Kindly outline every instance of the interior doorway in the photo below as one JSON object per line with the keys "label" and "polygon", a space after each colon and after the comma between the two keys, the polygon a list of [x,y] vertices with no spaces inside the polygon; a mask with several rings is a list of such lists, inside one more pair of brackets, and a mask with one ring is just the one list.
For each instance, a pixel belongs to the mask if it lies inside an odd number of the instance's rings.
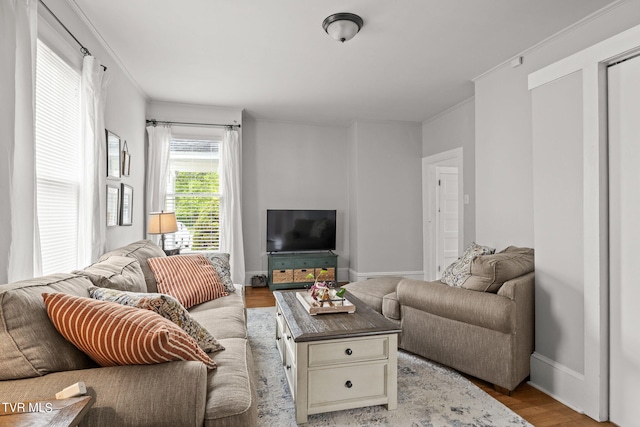
{"label": "interior doorway", "polygon": [[423,264],[425,280],[435,280],[439,279],[444,269],[459,256],[464,241],[463,230],[464,219],[463,204],[463,148],[458,148],[445,152],[423,158],[422,179],[423,207]]}

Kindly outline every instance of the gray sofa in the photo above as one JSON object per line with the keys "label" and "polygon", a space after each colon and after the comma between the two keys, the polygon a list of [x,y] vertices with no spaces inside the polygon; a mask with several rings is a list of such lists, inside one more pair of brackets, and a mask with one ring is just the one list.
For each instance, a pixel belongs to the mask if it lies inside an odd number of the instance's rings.
{"label": "gray sofa", "polygon": [[[251,349],[247,338],[244,287],[235,284],[236,291],[227,296],[194,306],[188,312],[212,334],[226,349],[209,355],[217,363],[217,369],[208,371],[202,362],[188,361],[177,361],[151,365],[100,367],[61,336],[51,323],[47,315],[41,294],[45,292],[62,292],[78,296],[89,297],[88,288],[98,281],[103,285],[110,280],[95,274],[95,267],[90,274],[56,274],[0,286],[0,402],[13,402],[53,398],[55,393],[76,382],[83,381],[95,402],[80,425],[94,426],[257,426],[257,411],[255,379]],[[102,256],[100,266],[106,271],[114,271],[110,258],[131,257],[131,265],[124,267],[120,264],[115,268],[141,267],[146,283],[131,284],[157,293],[155,280],[146,262],[149,257],[164,257],[164,252],[150,241],[144,240],[110,252]]]}
{"label": "gray sofa", "polygon": [[406,279],[399,277],[381,277],[352,283],[344,286],[352,293],[402,328],[398,347],[435,361],[494,384],[497,390],[508,394],[530,374],[530,357],[534,348],[534,278],[532,249],[510,247],[498,254],[477,256],[472,263],[468,288],[450,286],[439,281],[426,281]]}

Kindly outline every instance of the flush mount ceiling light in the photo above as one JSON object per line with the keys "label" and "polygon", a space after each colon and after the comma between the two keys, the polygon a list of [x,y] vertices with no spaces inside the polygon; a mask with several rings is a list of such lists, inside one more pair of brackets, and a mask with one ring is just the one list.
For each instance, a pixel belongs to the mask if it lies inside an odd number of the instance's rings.
{"label": "flush mount ceiling light", "polygon": [[363,26],[363,19],[357,15],[350,13],[338,13],[328,16],[323,22],[322,27],[331,37],[343,43],[353,38]]}

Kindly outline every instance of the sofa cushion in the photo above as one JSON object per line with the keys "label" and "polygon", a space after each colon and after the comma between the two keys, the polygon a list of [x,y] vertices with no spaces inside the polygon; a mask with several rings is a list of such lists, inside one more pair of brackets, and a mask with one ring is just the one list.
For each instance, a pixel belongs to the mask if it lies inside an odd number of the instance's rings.
{"label": "sofa cushion", "polygon": [[49,317],[58,331],[68,340],[102,366],[153,364],[176,360],[191,360],[203,362],[207,368],[214,369],[216,365],[189,335],[170,321],[151,311],[125,306],[115,303],[58,293],[44,293],[43,297]]}
{"label": "sofa cushion", "polygon": [[398,283],[403,279],[402,277],[388,276],[383,276],[351,283],[344,286],[347,290],[367,305],[380,313],[383,313],[383,299],[385,295],[395,292]]}
{"label": "sofa cushion", "polygon": [[147,290],[144,276],[140,264],[135,258],[119,256],[114,255],[97,262],[88,267],[83,270],[77,270],[72,273],[88,277],[92,282],[96,286],[104,288],[116,289],[124,291],[139,292],[146,292]]}
{"label": "sofa cushion", "polygon": [[428,282],[419,280],[405,279],[398,284],[397,291],[398,300],[402,306],[407,306],[440,317],[485,328],[504,333],[511,334],[515,333],[515,323],[516,317],[514,301],[494,294],[477,292],[461,288],[452,287],[437,281]]}
{"label": "sofa cushion", "polygon": [[153,242],[149,240],[141,240],[108,252],[100,257],[99,261],[102,261],[114,255],[129,257],[137,259],[144,275],[148,293],[149,292],[158,292],[155,278],[147,262],[147,258],[158,257],[164,257],[166,256],[163,250]]}
{"label": "sofa cushion", "polygon": [[206,352],[212,352],[219,351],[224,349],[210,333],[194,319],[190,315],[186,310],[173,296],[153,293],[136,293],[96,287],[91,287],[88,292],[92,298],[103,301],[108,301],[128,306],[150,310],[171,321],[182,329],[194,339],[198,344],[200,348]]}
{"label": "sofa cushion", "polygon": [[234,338],[220,340],[227,350],[223,352],[216,353],[212,356],[218,367],[215,371],[209,371],[207,382],[207,399],[204,419],[204,426],[247,426],[256,425],[257,415],[256,393],[254,365],[251,348],[248,339]]}
{"label": "sofa cushion", "polygon": [[479,291],[496,293],[505,282],[528,273],[534,271],[534,250],[529,248],[523,248],[509,247],[497,254],[479,256],[474,259],[471,264],[471,275],[462,286],[463,288]]}
{"label": "sofa cushion", "polygon": [[219,340],[230,338],[247,338],[247,332],[245,310],[239,307],[220,307],[215,309],[199,311],[190,313],[194,319],[198,322]]}
{"label": "sofa cushion", "polygon": [[161,293],[172,295],[187,309],[197,304],[228,295],[219,279],[215,270],[207,258],[202,255],[180,255],[169,257],[151,258],[147,260],[156,278],[158,290]]}
{"label": "sofa cushion", "polygon": [[223,307],[235,307],[243,309],[245,308],[244,286],[235,284],[235,292],[230,294],[226,297],[208,301],[194,306],[189,309],[189,312],[192,313],[203,311],[207,311],[218,308]]}
{"label": "sofa cushion", "polygon": [[235,292],[235,288],[230,274],[230,254],[226,253],[206,253],[206,256],[212,264],[218,275],[227,292]]}
{"label": "sofa cushion", "polygon": [[42,376],[53,372],[82,369],[96,366],[89,357],[66,340],[54,327],[49,319],[41,294],[45,292],[63,292],[73,295],[88,297],[88,288],[93,284],[85,277],[68,274],[56,274],[0,286],[0,366],[0,380],[16,379]]}
{"label": "sofa cushion", "polygon": [[494,254],[495,249],[487,246],[482,246],[473,242],[468,245],[461,257],[448,266],[445,269],[441,277],[441,282],[448,285],[456,287],[461,287],[464,283],[471,275],[471,264],[474,258],[480,255]]}

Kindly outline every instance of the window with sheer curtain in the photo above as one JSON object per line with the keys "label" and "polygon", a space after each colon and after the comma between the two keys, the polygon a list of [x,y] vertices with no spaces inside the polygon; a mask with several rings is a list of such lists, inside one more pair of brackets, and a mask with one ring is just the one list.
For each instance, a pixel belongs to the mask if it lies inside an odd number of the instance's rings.
{"label": "window with sheer curtain", "polygon": [[197,251],[217,251],[220,247],[220,206],[221,198],[218,169],[220,157],[219,147],[220,141],[188,139],[172,139],[170,145],[169,170],[167,186],[166,205],[166,211],[175,211],[178,224],[178,232],[166,236],[167,247],[177,247]]}
{"label": "window with sheer curtain", "polygon": [[81,159],[81,72],[68,64],[42,41],[38,40],[37,54],[35,94],[36,180],[38,223],[41,245],[42,273],[69,272],[78,267],[78,231],[82,164]]}

